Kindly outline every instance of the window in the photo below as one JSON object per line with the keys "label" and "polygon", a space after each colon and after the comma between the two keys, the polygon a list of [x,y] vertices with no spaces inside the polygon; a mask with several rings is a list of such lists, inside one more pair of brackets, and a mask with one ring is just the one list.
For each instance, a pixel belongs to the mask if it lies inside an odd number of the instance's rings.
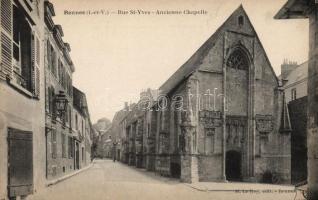
{"label": "window", "polygon": [[52,70],[52,52],[51,45],[48,39],[47,42],[47,56],[48,68],[51,72]]}
{"label": "window", "polygon": [[62,137],[62,158],[66,158],[66,138],[65,134],[62,133],[61,135]]}
{"label": "window", "polygon": [[249,66],[249,62],[247,57],[245,53],[240,49],[237,49],[233,51],[227,60],[226,65],[231,68],[233,68],[239,70],[248,70]]}
{"label": "window", "polygon": [[56,75],[56,54],[54,49],[49,40],[47,42],[47,54],[48,68],[52,73],[55,77]]}
{"label": "window", "polygon": [[52,152],[52,157],[53,159],[57,158],[57,139],[56,130],[52,130],[51,135]]}
{"label": "window", "polygon": [[23,13],[17,6],[13,5],[13,72],[14,72],[13,76],[16,82],[23,87],[30,91],[32,90],[32,70],[31,66],[32,62],[32,49],[31,43],[33,42],[31,38],[32,34],[30,25]]}
{"label": "window", "polygon": [[58,59],[58,79],[60,84],[62,84],[63,70],[62,71],[63,66],[61,61],[62,60]]}
{"label": "window", "polygon": [[291,100],[295,100],[297,97],[296,88],[293,88],[291,91]]}
{"label": "window", "polygon": [[244,17],[243,16],[239,16],[238,18],[238,22],[239,26],[243,26],[244,24]]}
{"label": "window", "polygon": [[69,110],[69,106],[67,106],[66,111],[64,114],[64,117],[65,121],[64,119],[65,124],[68,123],[69,123],[69,115],[68,114]]}
{"label": "window", "polygon": [[214,152],[214,142],[215,128],[205,128],[205,137],[206,135],[205,142],[205,150],[206,154],[210,154]]}
{"label": "window", "polygon": [[75,127],[77,131],[78,129],[78,117],[76,113],[75,115]]}
{"label": "window", "polygon": [[69,120],[69,127],[71,130],[72,126],[72,113],[71,108],[70,106],[68,110]]}
{"label": "window", "polygon": [[84,121],[82,119],[82,133],[84,136]]}
{"label": "window", "polygon": [[73,149],[74,143],[72,138],[70,137],[68,137],[68,156],[69,158],[73,158]]}
{"label": "window", "polygon": [[49,109],[49,113],[52,114],[54,113],[54,100],[55,92],[53,86],[50,86],[48,89],[48,98],[49,106],[48,104]]}
{"label": "window", "polygon": [[68,86],[68,92],[71,97],[72,95],[72,81],[70,76],[67,78],[69,79]]}
{"label": "window", "polygon": [[20,64],[21,59],[21,55],[20,40],[21,34],[22,34],[20,29],[19,22],[21,17],[17,7],[15,6],[13,6],[13,51],[14,61],[17,63],[14,63],[16,68],[19,68],[14,70],[19,70],[19,72],[21,71],[20,66],[21,68],[21,62]]}
{"label": "window", "polygon": [[150,124],[148,122],[147,127],[147,136],[149,139],[150,135]]}
{"label": "window", "polygon": [[84,154],[85,152],[84,147],[82,147],[82,161],[84,161]]}
{"label": "window", "polygon": [[52,72],[55,77],[57,77],[57,69],[56,62],[57,64],[56,59],[57,61],[56,53],[52,45],[51,48],[51,62]]}

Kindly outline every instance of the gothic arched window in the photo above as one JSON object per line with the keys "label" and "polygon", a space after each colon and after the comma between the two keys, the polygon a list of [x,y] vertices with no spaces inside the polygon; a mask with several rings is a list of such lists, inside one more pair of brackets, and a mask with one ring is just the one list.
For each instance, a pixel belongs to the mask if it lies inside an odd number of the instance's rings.
{"label": "gothic arched window", "polygon": [[226,64],[227,66],[235,69],[244,70],[248,70],[248,68],[249,64],[248,59],[246,55],[242,50],[238,49],[231,53],[231,54],[227,60]]}

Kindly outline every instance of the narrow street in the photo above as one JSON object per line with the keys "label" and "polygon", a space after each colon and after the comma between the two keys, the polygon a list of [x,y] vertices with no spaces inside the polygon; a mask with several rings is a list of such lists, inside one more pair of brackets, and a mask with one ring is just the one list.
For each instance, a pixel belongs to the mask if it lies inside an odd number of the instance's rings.
{"label": "narrow street", "polygon": [[[290,192],[294,187],[256,184],[222,183],[207,183],[187,184],[181,183],[176,179],[166,178],[144,170],[128,166],[118,162],[115,163],[110,160],[95,160],[92,167],[72,177],[54,185],[28,199],[41,200],[98,200],[103,199],[108,200],[117,200],[126,199],[130,200],[139,199],[151,200],[162,199],[174,200],[179,199],[205,199],[210,200],[214,199],[219,200],[225,199],[230,200],[258,199],[262,200],[275,199],[279,196],[279,200],[292,200],[296,197],[294,192]],[[267,191],[290,191],[280,193]],[[246,192],[252,188],[255,192]],[[300,193],[296,199],[302,199]],[[233,190],[242,190],[240,193]]]}

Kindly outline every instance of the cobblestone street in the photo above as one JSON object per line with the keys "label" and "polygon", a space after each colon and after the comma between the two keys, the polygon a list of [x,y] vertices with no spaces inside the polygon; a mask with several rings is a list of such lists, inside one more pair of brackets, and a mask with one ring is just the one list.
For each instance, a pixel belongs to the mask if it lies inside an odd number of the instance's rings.
{"label": "cobblestone street", "polygon": [[[278,195],[280,200],[293,200],[295,197],[295,193],[291,191],[295,188],[287,186],[280,186],[260,184],[251,184],[247,183],[243,184],[233,183],[207,183],[187,184],[181,183],[176,179],[166,178],[144,170],[128,166],[118,162],[114,163],[109,160],[95,160],[92,167],[72,177],[54,185],[28,199],[41,200],[62,200],[66,199],[71,200],[96,200],[104,199],[115,200],[127,199],[131,200],[138,199],[156,200],[167,199],[171,200],[182,199],[202,199],[211,200],[213,199],[220,200],[224,199],[229,200],[244,200],[249,198],[262,200],[277,199]],[[302,199],[299,193],[296,199]],[[239,192],[234,190],[241,190]]]}

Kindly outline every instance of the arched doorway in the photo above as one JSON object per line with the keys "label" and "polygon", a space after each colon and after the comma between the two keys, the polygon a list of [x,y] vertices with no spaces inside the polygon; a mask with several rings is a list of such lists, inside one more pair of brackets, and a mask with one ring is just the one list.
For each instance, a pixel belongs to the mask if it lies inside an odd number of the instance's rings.
{"label": "arched doorway", "polygon": [[226,177],[228,181],[241,181],[242,177],[241,172],[241,154],[240,152],[231,150],[226,153]]}

